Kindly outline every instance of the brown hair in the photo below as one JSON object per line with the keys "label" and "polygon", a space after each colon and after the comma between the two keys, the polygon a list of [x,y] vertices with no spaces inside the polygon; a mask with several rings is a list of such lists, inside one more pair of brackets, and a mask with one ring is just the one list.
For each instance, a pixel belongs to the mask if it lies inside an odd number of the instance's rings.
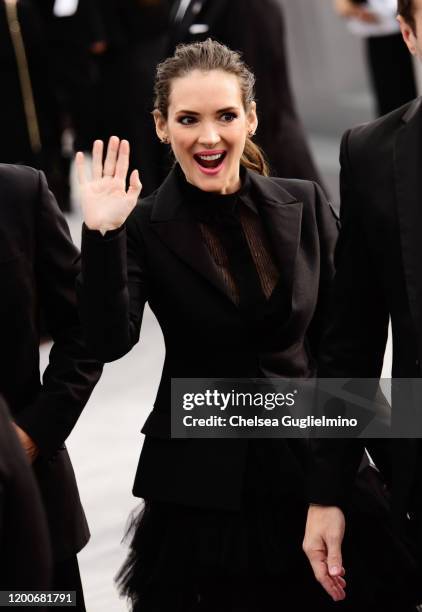
{"label": "brown hair", "polygon": [[414,18],[413,11],[413,4],[412,0],[398,0],[398,13],[411,27],[413,31],[415,31],[416,25]]}
{"label": "brown hair", "polygon": [[[160,112],[165,119],[167,119],[172,80],[185,76],[195,70],[207,72],[213,70],[220,70],[237,76],[240,86],[243,105],[246,111],[254,100],[254,93],[255,78],[253,74],[242,60],[240,54],[209,38],[203,42],[178,45],[173,56],[168,58],[158,65],[156,75],[154,91],[155,95],[154,109]],[[245,146],[241,160],[242,165],[264,176],[268,176],[269,169],[262,150],[247,136]]]}

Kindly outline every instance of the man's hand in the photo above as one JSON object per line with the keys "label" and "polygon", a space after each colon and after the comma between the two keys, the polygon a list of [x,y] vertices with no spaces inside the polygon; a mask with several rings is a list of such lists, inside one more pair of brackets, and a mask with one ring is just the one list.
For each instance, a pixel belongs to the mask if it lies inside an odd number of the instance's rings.
{"label": "man's hand", "polygon": [[23,448],[28,458],[31,463],[35,460],[39,452],[38,448],[35,443],[29,435],[17,425],[18,424],[13,423],[14,428],[16,433]]}
{"label": "man's hand", "polygon": [[346,583],[343,577],[345,573],[342,563],[341,547],[345,529],[345,520],[343,512],[337,506],[325,506],[311,505],[308,511],[307,523],[303,545],[303,549],[311,564],[315,577],[334,601],[344,600],[346,596],[345,591]]}

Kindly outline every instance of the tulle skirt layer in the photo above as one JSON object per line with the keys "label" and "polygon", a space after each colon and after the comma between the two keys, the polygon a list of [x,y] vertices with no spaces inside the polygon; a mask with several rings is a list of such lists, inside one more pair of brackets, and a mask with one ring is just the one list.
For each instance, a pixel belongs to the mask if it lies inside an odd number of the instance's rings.
{"label": "tulle skirt layer", "polygon": [[279,450],[264,444],[251,451],[245,482],[245,492],[242,508],[237,512],[190,507],[147,500],[132,521],[130,532],[132,538],[129,556],[118,577],[121,593],[129,598],[135,612],[201,612],[205,611],[222,612],[278,612],[300,610],[350,612],[410,612],[415,610],[415,588],[421,579],[413,558],[405,544],[397,537],[391,523],[387,501],[376,477],[371,471],[360,476],[347,517],[347,528],[344,546],[344,563],[349,584],[347,602],[333,604],[314,579],[301,548],[307,510],[304,494],[300,496],[301,486],[287,487],[277,476],[278,467],[262,461],[267,453],[273,453],[271,460],[276,460]]}

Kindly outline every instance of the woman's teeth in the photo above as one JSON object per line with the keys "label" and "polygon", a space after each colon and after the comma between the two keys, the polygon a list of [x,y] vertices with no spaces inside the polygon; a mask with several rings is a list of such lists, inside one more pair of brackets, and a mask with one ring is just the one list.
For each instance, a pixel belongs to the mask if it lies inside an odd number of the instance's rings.
{"label": "woman's teeth", "polygon": [[220,154],[210,155],[199,155],[199,156],[202,160],[209,161],[213,161],[218,159],[222,157],[223,154],[221,152]]}
{"label": "woman's teeth", "polygon": [[194,156],[198,163],[205,168],[217,168],[223,160],[227,152],[221,152],[221,153],[206,155],[208,154],[197,154]]}

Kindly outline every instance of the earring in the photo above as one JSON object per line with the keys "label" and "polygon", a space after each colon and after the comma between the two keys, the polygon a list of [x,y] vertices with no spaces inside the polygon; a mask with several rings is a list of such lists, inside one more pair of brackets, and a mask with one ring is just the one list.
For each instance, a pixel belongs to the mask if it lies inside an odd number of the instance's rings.
{"label": "earring", "polygon": [[248,132],[248,136],[251,137],[255,136],[255,131],[251,130]]}
{"label": "earring", "polygon": [[169,140],[168,137],[164,137],[161,139],[161,143],[164,144],[169,144]]}

